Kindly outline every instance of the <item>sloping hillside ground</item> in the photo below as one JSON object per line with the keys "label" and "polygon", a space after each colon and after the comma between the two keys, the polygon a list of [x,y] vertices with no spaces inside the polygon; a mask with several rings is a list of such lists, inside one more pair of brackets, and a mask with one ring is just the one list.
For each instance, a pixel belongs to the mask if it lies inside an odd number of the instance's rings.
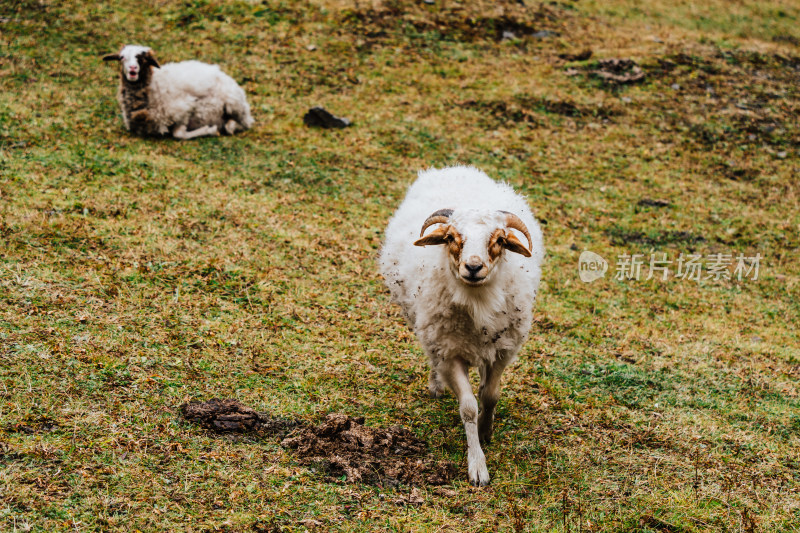
{"label": "sloping hillside ground", "polygon": [[[629,0],[542,2],[273,1],[58,2],[5,1],[0,9],[0,529],[4,531],[789,531],[800,531],[800,364],[798,122],[800,79],[800,7],[789,1],[636,2]],[[427,399],[425,358],[381,284],[375,261],[386,222],[419,168],[471,163],[524,192],[543,226],[548,252],[531,338],[505,379],[494,440],[487,452],[492,485],[476,490],[466,482],[465,442],[454,398]],[[180,404],[228,397],[279,419],[318,425],[331,412],[362,418],[372,427],[403,426],[425,442],[435,459],[457,464],[456,479],[445,486],[348,483],[298,459],[276,439],[254,434],[220,434],[182,420]],[[222,65],[248,92],[257,126],[243,135],[182,142],[133,138],[123,128],[114,96],[118,72],[99,58],[129,42],[150,44],[162,62],[194,58]],[[304,127],[304,111],[318,104],[354,122],[343,131]],[[588,249],[609,261],[605,277],[588,284],[579,279],[578,259]],[[647,278],[653,253],[672,269]]]}

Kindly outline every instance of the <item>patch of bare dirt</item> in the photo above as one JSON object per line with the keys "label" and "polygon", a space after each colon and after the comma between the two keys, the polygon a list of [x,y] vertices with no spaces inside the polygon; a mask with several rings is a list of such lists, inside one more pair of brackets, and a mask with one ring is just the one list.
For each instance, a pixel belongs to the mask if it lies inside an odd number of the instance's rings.
{"label": "patch of bare dirt", "polygon": [[693,246],[706,240],[703,236],[684,231],[669,230],[663,231],[654,231],[647,233],[643,231],[624,228],[617,226],[605,229],[604,233],[610,237],[612,244],[618,246],[622,246],[633,243],[649,246],[664,246],[678,244],[688,246],[691,252]]}
{"label": "patch of bare dirt", "polygon": [[363,7],[345,11],[343,23],[350,31],[368,38],[384,38],[389,36],[389,32],[412,31],[418,34],[431,33],[439,34],[443,39],[470,42],[485,40],[501,41],[508,39],[522,39],[526,38],[541,39],[559,35],[564,32],[563,21],[568,10],[554,2],[548,4],[540,3],[527,5],[515,0],[502,0],[493,5],[494,9],[490,11],[481,6],[468,3],[433,5],[426,5],[421,2],[391,2],[379,7]]}
{"label": "patch of bare dirt", "polygon": [[592,68],[588,71],[591,76],[598,78],[609,84],[616,85],[632,84],[644,81],[646,75],[644,71],[635,61],[628,59],[612,58],[614,59],[603,59],[598,61],[596,67]]}
{"label": "patch of bare dirt", "polygon": [[343,475],[349,483],[366,483],[387,486],[395,486],[399,484],[418,485],[440,485],[448,483],[455,473],[455,466],[447,461],[438,461],[428,454],[426,443],[401,426],[393,426],[387,429],[364,426],[364,418],[355,418],[342,414],[334,413],[328,415],[321,425],[299,429],[281,442],[283,447],[293,450],[301,464],[318,466],[331,478],[340,479]]}
{"label": "patch of bare dirt", "polygon": [[580,51],[576,53],[564,53],[558,54],[558,58],[568,62],[577,61],[585,61],[591,58],[593,54],[592,50],[587,48]]}
{"label": "patch of bare dirt", "polygon": [[[693,50],[669,54],[644,67],[648,75],[661,88],[658,106],[671,112],[663,114],[667,119],[666,129],[686,134],[695,142],[704,146],[725,148],[732,144],[749,145],[756,149],[765,145],[773,147],[780,158],[786,157],[800,145],[800,132],[797,127],[796,117],[800,109],[797,103],[798,87],[800,83],[800,58],[742,50],[723,50],[711,48],[700,48]],[[751,176],[734,171],[731,179],[749,179]]]}
{"label": "patch of bare dirt", "polygon": [[647,198],[641,198],[637,203],[638,206],[651,207],[668,207],[672,205],[668,200]]}
{"label": "patch of bare dirt", "polygon": [[273,419],[264,414],[258,412],[234,399],[212,399],[205,402],[190,402],[180,406],[181,414],[189,421],[218,432],[250,432],[281,436],[303,424],[303,421],[284,419]]}
{"label": "patch of bare dirt", "polygon": [[[800,57],[746,50],[725,50],[710,46],[688,46],[683,50],[637,61],[625,58],[599,60],[568,68],[563,72],[581,84],[592,78],[601,81],[604,89],[611,92],[622,92],[632,84],[646,82],[650,91],[649,97],[621,98],[647,114],[647,120],[656,126],[664,136],[727,153],[735,146],[754,151],[766,150],[779,159],[797,157],[800,140],[800,130],[796,118],[800,110],[797,97],[800,90]],[[749,181],[756,178],[752,172],[735,168],[722,174],[731,179]],[[561,59],[578,59],[578,55],[562,54]]]}
{"label": "patch of bare dirt", "polygon": [[547,117],[553,115],[575,119],[581,119],[605,122],[610,122],[612,118],[623,113],[620,109],[606,105],[591,106],[578,104],[565,100],[556,100],[520,94],[507,100],[468,100],[456,103],[459,107],[478,111],[482,113],[480,120],[482,124],[488,127],[494,127],[510,122],[517,124],[526,123],[534,127],[544,127],[547,123]]}
{"label": "patch of bare dirt", "polygon": [[9,424],[5,428],[5,432],[10,433],[38,434],[55,431],[59,428],[59,424],[55,421],[47,416],[33,415],[28,415],[18,422]]}
{"label": "patch of bare dirt", "polygon": [[479,123],[486,127],[495,127],[510,122],[516,124],[527,123],[533,127],[537,127],[543,125],[541,121],[533,110],[516,104],[512,102],[508,102],[501,100],[469,100],[457,103],[459,107],[480,111]]}
{"label": "patch of bare dirt", "polygon": [[684,528],[661,519],[652,515],[643,515],[639,520],[640,526],[657,531],[665,533],[681,533],[688,530]]}
{"label": "patch of bare dirt", "polygon": [[728,160],[718,165],[717,170],[720,174],[729,179],[735,181],[752,181],[758,178],[760,174],[759,170],[743,162],[738,162],[734,160]]}

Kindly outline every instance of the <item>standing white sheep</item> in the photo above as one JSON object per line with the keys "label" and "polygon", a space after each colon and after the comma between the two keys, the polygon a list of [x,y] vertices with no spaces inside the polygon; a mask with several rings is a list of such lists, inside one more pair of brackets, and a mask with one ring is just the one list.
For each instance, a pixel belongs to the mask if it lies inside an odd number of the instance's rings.
{"label": "standing white sheep", "polygon": [[106,55],[103,59],[107,61],[118,60],[121,65],[120,80],[117,95],[126,129],[140,136],[169,136],[183,140],[202,136],[231,135],[237,131],[249,129],[253,124],[249,106],[244,91],[231,77],[222,72],[218,66],[195,61],[186,61],[160,66],[150,48],[137,45],[125,45],[119,53]]}
{"label": "standing white sheep", "polygon": [[[434,397],[440,396],[445,385],[457,397],[468,444],[468,475],[471,483],[480,486],[488,484],[489,476],[480,442],[489,443],[493,430],[494,409],[498,400],[502,373],[515,359],[529,332],[544,254],[542,234],[523,197],[516,194],[510,186],[496,182],[474,167],[459,167],[422,171],[388,225],[380,260],[380,269],[394,301],[399,304],[421,343],[430,361],[429,393]],[[469,381],[468,370],[474,365],[480,372],[480,411]],[[527,246],[512,231],[518,231],[527,241]],[[425,230],[435,225],[435,229],[425,236]]]}

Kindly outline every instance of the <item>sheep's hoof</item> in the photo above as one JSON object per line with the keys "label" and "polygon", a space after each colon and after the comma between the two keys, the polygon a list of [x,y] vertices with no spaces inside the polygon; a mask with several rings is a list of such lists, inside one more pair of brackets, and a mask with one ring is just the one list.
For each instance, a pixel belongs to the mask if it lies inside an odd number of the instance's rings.
{"label": "sheep's hoof", "polygon": [[428,388],[428,393],[430,398],[435,399],[441,398],[443,394],[443,390],[440,388]]}
{"label": "sheep's hoof", "polygon": [[482,487],[489,484],[490,476],[486,465],[484,453],[479,448],[470,448],[468,451],[468,476],[471,484],[475,486]]}
{"label": "sheep's hoof", "polygon": [[429,375],[428,388],[429,396],[432,398],[440,398],[444,392],[444,388],[438,377],[438,375],[432,368]]}
{"label": "sheep's hoof", "polygon": [[470,473],[470,484],[477,487],[484,487],[489,485],[490,479],[488,472],[485,467],[481,471],[473,473]]}
{"label": "sheep's hoof", "polygon": [[227,121],[223,127],[223,133],[227,135],[233,135],[237,129],[238,124],[235,120],[231,119]]}

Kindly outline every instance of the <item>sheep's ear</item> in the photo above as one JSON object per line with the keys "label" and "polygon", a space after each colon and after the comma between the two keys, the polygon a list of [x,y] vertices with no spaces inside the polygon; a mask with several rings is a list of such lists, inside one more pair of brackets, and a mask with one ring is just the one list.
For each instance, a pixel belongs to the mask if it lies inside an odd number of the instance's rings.
{"label": "sheep's ear", "polygon": [[520,254],[526,257],[531,257],[531,253],[513,233],[507,231],[505,238],[500,240],[500,242],[504,248],[512,252]]}
{"label": "sheep's ear", "polygon": [[155,57],[152,52],[148,50],[145,55],[145,59],[147,63],[155,67],[156,68],[160,68],[160,65]]}
{"label": "sheep's ear", "polygon": [[117,61],[121,60],[121,56],[116,53],[112,53],[114,54],[108,54],[103,57],[103,61]]}
{"label": "sheep's ear", "polygon": [[446,238],[449,226],[442,226],[437,228],[427,235],[421,238],[414,242],[414,246],[441,245],[446,243]]}

